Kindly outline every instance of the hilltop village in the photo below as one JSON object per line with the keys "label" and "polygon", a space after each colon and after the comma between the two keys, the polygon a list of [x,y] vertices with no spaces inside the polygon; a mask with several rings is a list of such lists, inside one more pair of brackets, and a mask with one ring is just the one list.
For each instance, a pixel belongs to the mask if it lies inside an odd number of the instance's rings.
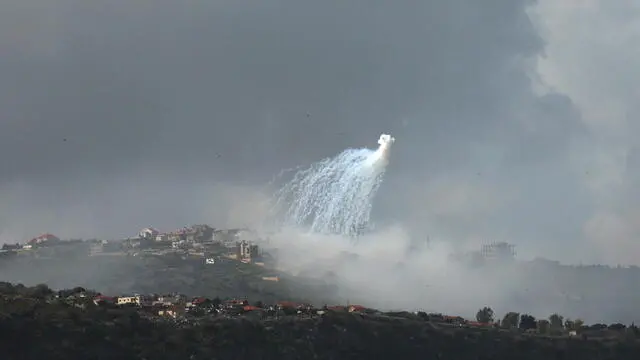
{"label": "hilltop village", "polygon": [[[42,282],[59,288],[79,284],[85,287],[97,286],[102,294],[82,289],[71,292],[50,293],[46,299],[73,305],[77,302],[119,307],[132,307],[144,313],[163,318],[185,319],[194,314],[213,316],[223,315],[276,316],[282,311],[300,315],[320,315],[328,310],[360,313],[366,309],[368,314],[381,312],[368,309],[366,299],[362,301],[364,306],[349,304],[349,299],[334,297],[335,284],[323,280],[292,275],[278,269],[274,258],[257,245],[269,239],[262,239],[250,229],[216,229],[208,225],[194,225],[164,233],[152,227],[143,228],[133,237],[120,240],[63,240],[52,234],[46,233],[22,243],[4,244],[0,253],[0,259],[23,259],[12,264],[18,275],[10,276],[7,271],[1,280],[35,284]],[[511,264],[512,270],[518,267],[525,271],[557,278],[578,279],[562,285],[559,291],[546,291],[556,285],[542,286],[536,293],[537,301],[555,301],[561,298],[569,303],[584,306],[591,298],[597,301],[607,294],[620,297],[622,293],[616,286],[619,278],[633,275],[638,269],[634,267],[610,269],[596,266],[574,267],[562,266],[549,261],[516,262],[514,245],[504,242],[485,244],[477,251],[451,255],[450,260],[475,267],[496,264]],[[428,314],[432,321],[484,328],[496,326],[499,321],[493,317],[493,310],[484,307],[473,320],[455,314]],[[532,321],[532,317],[525,314],[507,313],[501,324],[546,334],[549,325],[546,320]],[[591,292],[570,286],[594,271],[611,279],[609,289],[600,284]],[[565,334],[582,326],[575,318],[573,322],[562,324]],[[41,275],[27,279],[25,273],[38,274],[38,269],[51,276]],[[78,273],[92,273],[99,275],[78,278]],[[59,266],[69,270],[54,272],[48,269]],[[532,305],[531,298],[522,297],[522,301]]]}
{"label": "hilltop village", "polygon": [[262,265],[263,254],[260,250],[258,245],[247,238],[257,239],[255,233],[248,229],[216,229],[208,225],[194,225],[185,227],[169,232],[163,233],[152,227],[144,228],[138,232],[137,236],[120,240],[100,240],[96,239],[84,240],[75,239],[67,240],[62,240],[58,237],[49,233],[42,234],[23,243],[4,244],[0,251],[0,255],[9,256],[23,254],[27,254],[31,251],[36,250],[61,248],[73,246],[76,250],[85,249],[88,256],[144,256],[179,255],[186,257],[200,257],[207,264],[215,264],[216,260],[222,257],[233,259],[247,263],[255,263]]}
{"label": "hilltop village", "polygon": [[[100,353],[109,358],[183,358],[200,359],[223,358],[277,358],[282,354],[295,354],[279,358],[345,358],[380,358],[384,351],[407,352],[405,358],[421,358],[409,354],[428,354],[428,358],[453,359],[466,358],[510,358],[514,355],[521,359],[560,358],[628,359],[640,346],[640,332],[633,322],[589,325],[578,318],[569,319],[557,313],[537,318],[528,313],[508,312],[498,316],[490,306],[481,307],[474,316],[415,310],[378,310],[366,300],[355,303],[332,297],[331,285],[275,270],[275,261],[257,245],[261,240],[248,229],[218,230],[206,225],[195,225],[164,234],[153,228],[144,228],[131,238],[115,241],[89,240],[62,240],[51,234],[44,234],[23,243],[3,245],[1,265],[3,281],[14,278],[13,283],[0,281],[0,331],[8,335],[0,343],[8,358],[30,358],[25,352],[38,352],[39,357],[62,359],[77,354]],[[479,251],[453,256],[452,260],[471,262],[512,262],[516,253],[513,246],[506,243],[494,243],[482,247]],[[38,347],[30,346],[26,339],[37,339]],[[77,277],[93,271],[95,276]],[[39,274],[28,281],[27,274]]]}

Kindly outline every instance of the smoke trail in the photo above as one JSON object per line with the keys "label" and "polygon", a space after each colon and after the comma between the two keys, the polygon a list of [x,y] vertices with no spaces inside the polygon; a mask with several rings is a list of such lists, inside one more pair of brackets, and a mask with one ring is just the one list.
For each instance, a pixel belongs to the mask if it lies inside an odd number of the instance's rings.
{"label": "smoke trail", "polygon": [[382,181],[388,161],[389,150],[395,139],[389,135],[383,134],[378,141],[380,145],[377,150],[363,149],[347,149],[335,157],[325,159],[312,165],[308,168],[297,172],[291,180],[276,192],[274,209],[282,218],[282,225],[288,226],[307,227],[311,233],[335,234],[355,236],[362,232],[369,224],[372,201]]}

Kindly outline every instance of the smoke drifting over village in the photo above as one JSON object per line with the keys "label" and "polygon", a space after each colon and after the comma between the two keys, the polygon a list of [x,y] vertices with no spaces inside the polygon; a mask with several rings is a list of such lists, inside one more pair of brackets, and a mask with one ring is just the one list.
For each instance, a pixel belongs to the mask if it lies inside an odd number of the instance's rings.
{"label": "smoke drifting over village", "polygon": [[[541,277],[526,270],[483,274],[492,279],[489,286],[473,273],[450,265],[449,255],[498,240],[516,244],[519,259],[547,258],[573,264],[638,264],[638,160],[636,87],[639,74],[634,62],[636,43],[633,9],[606,1],[572,2],[512,0],[424,2],[352,1],[229,1],[177,3],[166,1],[132,1],[8,0],[0,15],[0,243],[22,242],[47,231],[64,238],[123,238],[145,225],[170,228],[193,223],[207,223],[217,227],[261,227],[270,193],[266,184],[283,169],[308,164],[350,147],[370,147],[381,132],[389,131],[399,139],[372,211],[378,230],[362,239],[358,248],[331,237],[312,239],[293,232],[271,239],[278,246],[280,266],[324,275],[334,264],[344,297],[378,298],[391,307],[428,305],[443,311],[474,311],[483,304],[478,294],[492,289],[486,305],[507,308],[530,297]],[[627,305],[602,298],[579,310],[613,317]],[[552,300],[531,304],[531,312],[561,311]],[[342,250],[357,254],[357,260],[343,262]],[[604,282],[584,282],[582,289],[604,287]],[[552,293],[571,298],[583,296],[559,289]],[[629,305],[638,291],[627,289]]]}

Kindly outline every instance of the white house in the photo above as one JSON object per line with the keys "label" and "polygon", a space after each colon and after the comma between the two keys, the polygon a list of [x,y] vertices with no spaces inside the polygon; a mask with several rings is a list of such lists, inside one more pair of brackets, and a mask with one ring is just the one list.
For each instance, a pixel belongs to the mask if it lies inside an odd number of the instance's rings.
{"label": "white house", "polygon": [[159,235],[159,231],[151,227],[148,227],[143,229],[138,233],[138,237],[142,239],[154,239]]}

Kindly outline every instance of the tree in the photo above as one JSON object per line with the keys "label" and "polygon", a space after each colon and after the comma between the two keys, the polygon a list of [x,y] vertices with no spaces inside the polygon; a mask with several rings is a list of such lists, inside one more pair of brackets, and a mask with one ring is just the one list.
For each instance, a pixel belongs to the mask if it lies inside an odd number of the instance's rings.
{"label": "tree", "polygon": [[612,330],[619,331],[626,329],[626,325],[619,323],[615,323],[608,326],[608,329]]}
{"label": "tree", "polygon": [[563,316],[560,315],[556,313],[555,313],[551,315],[550,314],[549,321],[551,330],[562,330],[563,328]]}
{"label": "tree", "polygon": [[264,305],[262,301],[259,300],[255,302],[254,305],[255,306],[258,308],[264,308]]}
{"label": "tree", "polygon": [[222,302],[220,298],[216,296],[213,300],[212,298],[212,304],[215,308],[219,308]]}
{"label": "tree", "polygon": [[520,314],[515,312],[508,312],[504,317],[502,321],[502,327],[511,329],[512,328],[517,328],[518,326]]}
{"label": "tree", "polygon": [[479,309],[476,315],[476,320],[481,323],[492,323],[494,320],[494,311],[489,307],[484,307],[480,309]]}
{"label": "tree", "polygon": [[548,320],[542,319],[540,320],[538,320],[537,325],[538,332],[541,334],[546,334],[549,332],[550,324]]}
{"label": "tree", "polygon": [[39,284],[31,288],[29,288],[29,292],[28,295],[38,299],[44,299],[49,296],[53,294],[53,292],[47,285],[43,284]]}
{"label": "tree", "polygon": [[522,314],[520,318],[520,323],[519,328],[523,330],[536,329],[537,326],[535,317],[532,316],[528,314]]}
{"label": "tree", "polygon": [[81,287],[75,287],[71,290],[73,294],[78,294],[85,293],[88,291],[85,288]]}

